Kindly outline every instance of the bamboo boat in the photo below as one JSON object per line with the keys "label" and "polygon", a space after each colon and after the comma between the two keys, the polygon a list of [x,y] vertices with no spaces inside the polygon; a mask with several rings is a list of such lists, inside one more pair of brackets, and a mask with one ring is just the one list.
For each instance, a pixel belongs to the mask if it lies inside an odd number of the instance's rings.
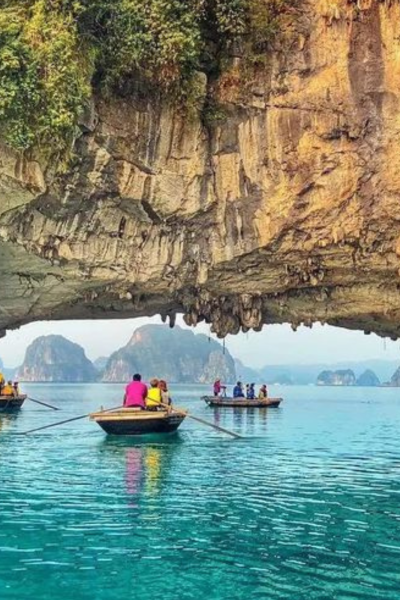
{"label": "bamboo boat", "polygon": [[185,413],[174,411],[170,412],[164,411],[153,411],[139,410],[136,408],[125,408],[110,412],[105,412],[101,411],[90,415],[90,419],[95,421],[107,434],[114,435],[128,435],[165,434],[172,433],[176,431],[186,417]]}
{"label": "bamboo boat", "polygon": [[284,399],[280,398],[250,399],[242,398],[222,397],[208,396],[203,396],[203,400],[205,401],[208,406],[219,407],[230,407],[251,408],[278,407]]}
{"label": "bamboo boat", "polygon": [[20,394],[19,396],[0,396],[0,412],[11,412],[19,410],[22,406],[27,397],[28,396]]}

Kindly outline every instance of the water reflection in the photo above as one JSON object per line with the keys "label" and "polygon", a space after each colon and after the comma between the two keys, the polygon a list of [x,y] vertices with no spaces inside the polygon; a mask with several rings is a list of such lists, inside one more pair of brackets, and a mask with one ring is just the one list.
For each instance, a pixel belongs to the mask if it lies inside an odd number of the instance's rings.
{"label": "water reflection", "polygon": [[271,409],[265,408],[239,407],[226,408],[224,407],[215,407],[214,410],[213,420],[215,424],[224,427],[233,429],[238,433],[245,436],[250,436],[262,434],[266,433],[268,415]]}
{"label": "water reflection", "polygon": [[127,448],[125,455],[126,466],[125,471],[125,478],[126,492],[130,499],[129,506],[134,508],[138,508],[138,499],[143,491],[149,496],[155,496],[159,493],[160,489],[162,471],[163,453],[162,449],[158,447],[143,446],[134,448]]}
{"label": "water reflection", "polygon": [[[148,500],[161,494],[162,481],[171,467],[175,451],[182,443],[181,437],[177,434],[167,438],[160,443],[151,443],[145,439],[132,440],[128,438],[117,439],[113,438],[107,438],[102,441],[100,448],[107,452],[107,458],[113,460],[117,459],[117,463],[124,461],[125,465],[124,476],[124,485],[128,499],[128,506],[132,508],[138,508],[145,496]],[[118,470],[118,464],[113,467]]]}
{"label": "water reflection", "polygon": [[6,431],[8,429],[12,426],[14,421],[18,418],[19,412],[14,412],[16,413],[0,413],[0,432]]}
{"label": "water reflection", "polygon": [[[127,495],[135,497],[139,495],[141,489],[141,485],[143,474],[143,453],[142,448],[130,448],[126,450],[126,463],[125,478]],[[137,503],[133,500],[128,504],[132,507],[137,507]]]}
{"label": "water reflection", "polygon": [[155,496],[159,492],[160,486],[161,467],[162,455],[160,448],[153,447],[148,447],[144,449],[144,462],[145,484],[145,489],[147,494]]}

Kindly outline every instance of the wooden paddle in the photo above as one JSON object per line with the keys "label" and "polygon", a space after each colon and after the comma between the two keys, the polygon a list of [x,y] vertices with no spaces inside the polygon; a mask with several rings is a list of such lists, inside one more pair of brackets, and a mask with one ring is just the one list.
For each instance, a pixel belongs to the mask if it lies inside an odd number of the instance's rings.
{"label": "wooden paddle", "polygon": [[[59,425],[65,424],[86,418],[87,418],[93,413],[88,413],[83,415],[54,423],[46,425],[30,430],[21,433],[20,435],[25,435],[29,434],[46,429],[58,426]],[[121,409],[123,406],[116,407],[99,411],[97,412],[108,412]]]}
{"label": "wooden paddle", "polygon": [[[218,425],[212,423],[201,418],[193,416],[186,411],[180,411],[173,409],[175,413],[183,415],[194,420],[203,424],[211,427],[217,430],[236,438],[242,438],[242,436],[232,431],[226,429]],[[159,404],[167,409],[171,409],[172,408],[168,405],[161,402]]]}
{"label": "wooden paddle", "polygon": [[38,404],[45,406],[54,410],[62,410],[59,408],[54,406],[38,400],[28,396],[27,397],[26,399]]}
{"label": "wooden paddle", "polygon": [[[180,414],[199,422],[203,424],[211,427],[217,430],[236,438],[240,438],[243,437],[236,433],[214,424],[198,417],[191,415],[185,411],[179,411],[175,410],[175,413]],[[23,432],[21,432],[21,435],[25,435],[29,434],[50,428],[60,425],[83,419],[88,417],[93,413],[88,413],[83,415],[61,421]],[[125,408],[122,406],[116,407],[99,411],[97,412],[109,412],[120,409]],[[169,411],[171,407],[169,405],[162,403],[159,404],[164,407]]]}

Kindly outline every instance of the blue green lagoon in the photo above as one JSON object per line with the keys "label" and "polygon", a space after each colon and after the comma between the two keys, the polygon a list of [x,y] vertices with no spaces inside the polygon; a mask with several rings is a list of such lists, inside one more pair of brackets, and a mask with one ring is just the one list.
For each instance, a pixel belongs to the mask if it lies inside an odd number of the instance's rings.
{"label": "blue green lagoon", "polygon": [[32,397],[56,404],[63,409],[57,413],[27,402],[18,415],[0,415],[0,600],[124,600],[128,599],[161,600],[257,600],[400,600],[400,393],[399,389],[290,387],[271,387],[272,395],[285,397],[281,409],[211,409],[199,400],[207,388],[200,386],[175,386],[173,395],[177,405],[188,408],[192,413],[241,434],[243,439],[233,439],[187,419],[175,436],[143,440],[107,437],[96,424],[85,419],[27,436],[15,435],[28,429],[95,410],[118,405],[122,385],[26,385]]}

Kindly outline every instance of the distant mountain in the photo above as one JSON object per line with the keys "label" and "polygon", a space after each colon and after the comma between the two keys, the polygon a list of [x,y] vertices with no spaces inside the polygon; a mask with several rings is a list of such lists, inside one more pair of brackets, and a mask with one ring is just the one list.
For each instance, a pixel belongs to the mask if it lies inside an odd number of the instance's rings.
{"label": "distant mountain", "polygon": [[117,382],[130,380],[135,372],[140,373],[147,380],[152,377],[159,377],[171,382],[195,383],[211,383],[218,377],[225,382],[233,382],[235,378],[235,367],[233,358],[228,351],[223,352],[222,345],[202,334],[195,334],[190,330],[182,329],[176,325],[173,329],[163,325],[146,325],[136,330],[127,345],[110,355],[101,380]]}
{"label": "distant mountain", "polygon": [[334,371],[330,370],[326,370],[320,373],[317,379],[317,385],[346,386],[354,386],[356,382],[356,378],[354,372],[350,369],[343,369]]}
{"label": "distant mountain", "polygon": [[31,345],[27,348],[24,361],[18,372],[18,380],[23,381],[60,382],[86,382],[95,381],[97,377],[97,372],[90,360],[86,356],[83,348],[60,335],[51,335],[47,336],[42,336],[34,340]]}
{"label": "distant mountain", "polygon": [[0,359],[0,370],[4,376],[5,380],[14,380],[15,378],[17,369],[15,368],[11,368],[5,367],[3,362],[1,358]]}
{"label": "distant mountain", "polygon": [[105,368],[109,359],[109,357],[107,357],[101,356],[103,357],[99,357],[93,361],[93,364],[96,369],[98,372],[102,372]]}
{"label": "distant mountain", "polygon": [[331,364],[323,363],[307,364],[267,365],[259,370],[262,379],[267,383],[273,383],[278,378],[285,376],[294,384],[301,385],[305,385],[314,384],[318,376],[322,371],[327,370],[335,371],[350,368],[354,373],[356,377],[360,377],[364,371],[369,369],[373,371],[381,381],[388,381],[400,363],[398,361],[375,359],[370,360],[356,361],[332,363]]}
{"label": "distant mountain", "polygon": [[390,382],[384,385],[388,385],[394,387],[400,387],[400,367],[398,367],[390,379]]}
{"label": "distant mountain", "polygon": [[358,377],[356,383],[357,386],[368,387],[380,386],[381,382],[377,376],[371,369],[368,369]]}

